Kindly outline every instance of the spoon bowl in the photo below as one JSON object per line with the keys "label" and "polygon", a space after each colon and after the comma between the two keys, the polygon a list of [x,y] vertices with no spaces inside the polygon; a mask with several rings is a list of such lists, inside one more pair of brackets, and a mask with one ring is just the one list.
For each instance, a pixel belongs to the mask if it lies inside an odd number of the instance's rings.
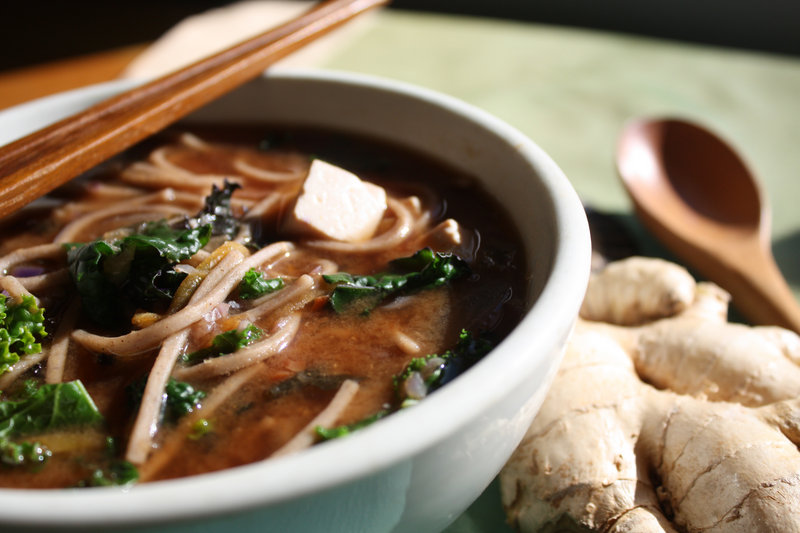
{"label": "spoon bowl", "polygon": [[693,123],[675,119],[643,119],[630,122],[624,129],[617,149],[617,169],[642,223],[674,253],[702,275],[715,282],[731,293],[734,305],[745,318],[756,324],[782,326],[800,333],[800,308],[776,264],[771,251],[770,229],[771,217],[760,186],[756,178],[733,148],[713,133]]}

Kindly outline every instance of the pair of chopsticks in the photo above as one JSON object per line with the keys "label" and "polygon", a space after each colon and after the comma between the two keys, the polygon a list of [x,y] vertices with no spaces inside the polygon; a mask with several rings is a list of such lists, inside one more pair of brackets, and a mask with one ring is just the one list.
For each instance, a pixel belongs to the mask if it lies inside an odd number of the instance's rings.
{"label": "pair of chopsticks", "polygon": [[174,72],[111,98],[0,148],[0,218],[10,215],[42,195],[171,124],[195,110],[259,75],[271,64],[369,9],[387,3],[389,0],[328,0],[317,5],[297,18]]}

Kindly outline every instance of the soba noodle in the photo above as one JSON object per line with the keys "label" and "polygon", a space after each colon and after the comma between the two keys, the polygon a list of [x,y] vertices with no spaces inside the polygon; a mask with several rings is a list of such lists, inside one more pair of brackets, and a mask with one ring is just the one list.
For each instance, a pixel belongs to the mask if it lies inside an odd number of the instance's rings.
{"label": "soba noodle", "polygon": [[[393,383],[413,358],[450,349],[462,328],[470,325],[505,333],[517,318],[516,301],[497,301],[494,288],[461,295],[440,279],[429,289],[408,290],[399,299],[381,294],[388,305],[373,301],[359,313],[332,309],[337,275],[374,275],[391,270],[395,258],[410,257],[425,247],[435,248],[436,261],[456,253],[475,268],[471,279],[520,287],[523,269],[517,260],[485,255],[478,245],[487,233],[505,234],[504,251],[517,243],[505,222],[486,230],[484,219],[495,225],[504,217],[488,200],[463,185],[463,177],[449,178],[451,171],[409,156],[419,170],[412,189],[399,178],[387,177],[387,208],[374,236],[357,242],[336,241],[317,234],[283,234],[283,222],[307,175],[311,159],[296,147],[261,150],[210,140],[194,133],[183,133],[173,142],[154,146],[143,160],[124,157],[54,196],[56,207],[43,216],[35,205],[4,222],[0,254],[0,288],[9,306],[30,297],[46,311],[45,325],[53,333],[40,339],[41,351],[23,355],[0,372],[0,401],[17,402],[27,388],[81,382],[104,420],[99,429],[114,438],[114,452],[75,450],[54,454],[45,468],[4,467],[1,486],[56,487],[83,484],[90,470],[105,476],[124,460],[137,467],[140,482],[196,474],[296,452],[320,440],[316,428],[356,422],[398,406]],[[207,243],[170,263],[169,271],[150,272],[147,298],[128,300],[128,289],[143,274],[133,266],[139,240],[159,240],[164,232],[181,232],[173,247],[208,230]],[[474,231],[451,220],[441,226],[448,203],[430,201],[441,193],[426,176],[434,173],[469,200],[460,211],[478,217]],[[127,325],[91,306],[109,287],[115,291],[109,309],[128,319]],[[171,390],[178,383],[186,394],[185,414],[170,420]],[[274,291],[245,297],[245,278],[271,283]],[[79,283],[92,275],[113,283],[88,294]],[[76,266],[76,257],[96,246],[95,264]],[[22,439],[8,437],[0,428],[0,450]],[[210,207],[214,194],[228,194],[227,203]],[[217,231],[216,222],[232,223],[226,209],[237,219],[232,227]],[[180,280],[169,290],[158,284],[173,277]],[[32,435],[47,444],[48,432]],[[379,182],[381,173],[367,170]],[[222,348],[232,338],[239,344]]]}

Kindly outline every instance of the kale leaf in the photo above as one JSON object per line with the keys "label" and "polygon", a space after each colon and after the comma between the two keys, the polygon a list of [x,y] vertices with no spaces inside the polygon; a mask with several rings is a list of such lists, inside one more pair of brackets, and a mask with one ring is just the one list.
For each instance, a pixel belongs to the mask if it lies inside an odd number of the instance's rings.
{"label": "kale leaf", "polygon": [[[206,393],[188,383],[169,378],[165,390],[166,398],[164,402],[163,418],[171,422],[175,422],[183,416],[192,412],[200,406],[201,400],[206,397]],[[140,379],[135,381],[129,385],[127,392],[133,405],[138,406],[141,402],[148,377],[147,374]]]}
{"label": "kale leaf", "polygon": [[83,307],[90,318],[101,325],[112,326],[123,320],[127,310],[120,302],[130,302],[136,307],[152,308],[153,303],[169,301],[186,274],[174,271],[173,267],[178,261],[189,258],[207,243],[211,234],[211,225],[206,225],[191,229],[173,229],[164,220],[145,224],[138,232],[110,242],[99,240],[80,245],[70,245],[67,255],[68,269],[82,299]]}
{"label": "kale leaf", "polygon": [[89,487],[112,486],[130,485],[136,483],[139,478],[139,473],[137,468],[130,462],[117,458],[117,447],[116,440],[112,437],[106,437],[105,459],[92,462],[84,465],[91,470],[89,476],[76,484],[77,487]]}
{"label": "kale leaf", "polygon": [[10,400],[0,401],[0,463],[10,466],[39,466],[45,463],[52,453],[38,442],[16,442],[11,439],[30,434],[41,434],[50,431],[68,428],[77,428],[97,425],[103,422],[103,418],[86,390],[80,381],[37,386],[32,380],[25,383],[17,398]]}
{"label": "kale leaf", "polygon": [[37,442],[25,442],[17,443],[5,438],[0,438],[0,463],[7,466],[27,466],[34,467],[42,465],[52,456],[52,452],[48,449]]}
{"label": "kale leaf", "polygon": [[0,293],[0,374],[7,372],[22,356],[41,352],[41,345],[38,341],[47,335],[44,325],[43,309],[38,307],[33,296],[23,296],[19,303],[9,305],[8,298]]}
{"label": "kale leaf", "polygon": [[99,425],[104,419],[80,380],[70,382],[42,385],[38,387],[29,388],[25,395],[19,399],[0,401],[0,438],[6,438],[29,434],[36,434],[58,429]]}
{"label": "kale leaf", "polygon": [[210,358],[217,357],[232,353],[252,343],[261,337],[263,333],[261,329],[251,323],[245,328],[241,330],[231,330],[220,334],[214,337],[211,346],[193,352],[187,353],[182,356],[182,362],[189,364],[194,364]]}
{"label": "kale leaf", "polygon": [[244,299],[254,299],[267,294],[274,292],[283,288],[284,284],[283,280],[279,278],[264,278],[261,272],[250,268],[245,274],[239,285],[239,296]]}
{"label": "kale leaf", "polygon": [[212,227],[212,236],[225,235],[229,238],[233,238],[239,230],[240,222],[234,215],[231,206],[231,199],[234,191],[242,187],[238,184],[225,180],[223,188],[219,189],[216,185],[212,185],[212,190],[210,195],[206,197],[204,207],[194,219],[190,219],[190,226],[195,227],[210,224]]}
{"label": "kale leaf", "polygon": [[192,385],[171,378],[168,382],[165,393],[167,394],[166,404],[167,416],[174,421],[183,416],[192,412],[200,406],[200,401],[206,397],[206,393],[199,389],[195,389]]}
{"label": "kale leaf", "polygon": [[335,286],[330,298],[333,309],[338,313],[354,310],[366,314],[388,297],[436,287],[468,274],[470,270],[466,262],[454,254],[435,252],[429,248],[423,248],[411,256],[397,259],[390,262],[390,272],[376,275],[352,275],[348,273],[340,273],[329,275],[323,275],[325,281]]}
{"label": "kale leaf", "polygon": [[413,405],[438,388],[451,381],[478,361],[493,348],[493,342],[484,336],[473,337],[467,330],[462,330],[459,336],[459,340],[454,348],[441,354],[430,354],[423,357],[412,358],[402,373],[394,378],[395,389],[401,401],[401,408]]}
{"label": "kale leaf", "polygon": [[386,416],[390,413],[388,410],[382,410],[375,414],[351,424],[337,426],[330,428],[326,428],[322,426],[315,426],[314,431],[318,438],[324,441],[346,436],[358,430],[368,426],[380,419]]}
{"label": "kale leaf", "polygon": [[195,421],[191,428],[188,438],[191,440],[197,440],[201,439],[205,436],[213,432],[213,425],[208,419],[202,418]]}
{"label": "kale leaf", "polygon": [[190,257],[207,244],[213,235],[224,235],[231,237],[238,232],[239,224],[231,209],[231,196],[240,185],[226,181],[223,188],[213,186],[203,208],[195,217],[186,219],[174,227],[162,220],[143,224],[124,237],[109,241],[100,239],[84,244],[67,244],[68,269],[82,299],[84,311],[97,324],[112,327],[122,323],[135,308],[153,310],[156,306],[170,301],[186,274],[174,270],[175,264]]}
{"label": "kale leaf", "polygon": [[93,470],[88,478],[77,484],[81,487],[119,486],[135,484],[139,478],[139,473],[136,467],[130,462],[123,460],[113,460],[104,468],[97,468]]}

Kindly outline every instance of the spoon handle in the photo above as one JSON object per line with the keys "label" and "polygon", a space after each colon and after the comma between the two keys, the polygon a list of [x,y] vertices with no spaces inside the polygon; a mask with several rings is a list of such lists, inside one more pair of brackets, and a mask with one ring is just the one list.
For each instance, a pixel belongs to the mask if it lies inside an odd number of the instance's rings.
{"label": "spoon handle", "polygon": [[[800,308],[794,295],[778,267],[768,246],[758,239],[744,239],[737,254],[738,260],[734,262],[731,258],[731,249],[738,246],[728,242],[726,258],[713,254],[696,264],[696,268],[705,275],[713,277],[713,281],[728,291],[732,297],[734,307],[751,323],[761,325],[777,325],[800,333]],[[691,259],[700,259],[696,253]],[[685,259],[690,263],[688,255]]]}
{"label": "spoon handle", "polygon": [[777,266],[771,253],[767,251],[753,258],[752,264],[757,266],[752,268],[742,276],[740,281],[733,281],[730,289],[736,308],[755,324],[778,325],[800,333],[800,308],[794,295]]}

